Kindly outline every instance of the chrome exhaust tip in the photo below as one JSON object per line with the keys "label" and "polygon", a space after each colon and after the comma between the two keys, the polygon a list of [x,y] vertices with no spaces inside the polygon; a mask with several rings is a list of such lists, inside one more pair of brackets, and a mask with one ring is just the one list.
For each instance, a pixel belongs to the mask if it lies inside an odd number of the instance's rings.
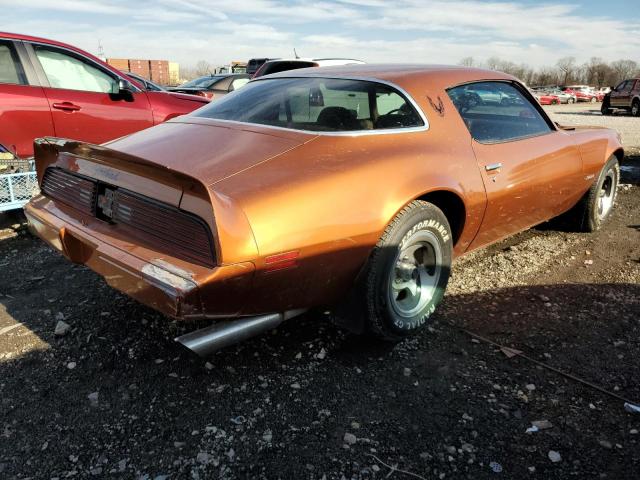
{"label": "chrome exhaust tip", "polygon": [[191,332],[175,338],[175,341],[181,344],[201,357],[206,357],[223,348],[240,342],[260,334],[268,330],[275,328],[286,319],[290,318],[287,314],[275,313],[254,317],[250,317],[224,321],[208,327]]}

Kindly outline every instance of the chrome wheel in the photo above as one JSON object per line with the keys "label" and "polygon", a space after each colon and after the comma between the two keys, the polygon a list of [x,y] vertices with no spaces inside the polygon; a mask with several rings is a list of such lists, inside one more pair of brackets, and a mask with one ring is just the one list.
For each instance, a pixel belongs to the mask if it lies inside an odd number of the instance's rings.
{"label": "chrome wheel", "polygon": [[396,256],[389,280],[389,298],[392,309],[400,317],[409,318],[419,314],[434,297],[442,271],[442,248],[435,234],[429,231],[421,230],[412,235],[405,243]]}
{"label": "chrome wheel", "polygon": [[613,167],[607,171],[600,190],[598,194],[597,205],[597,213],[600,220],[604,219],[608,214],[613,206],[617,185],[617,177]]}

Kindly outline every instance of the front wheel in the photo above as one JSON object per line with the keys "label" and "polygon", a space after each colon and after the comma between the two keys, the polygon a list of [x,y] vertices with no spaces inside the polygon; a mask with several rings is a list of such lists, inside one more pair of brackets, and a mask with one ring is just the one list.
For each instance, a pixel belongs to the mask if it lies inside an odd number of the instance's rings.
{"label": "front wheel", "polygon": [[567,103],[572,104],[576,103],[575,102],[575,99],[572,97],[570,97],[567,102]]}
{"label": "front wheel", "polygon": [[434,205],[423,201],[414,201],[401,210],[387,228],[372,253],[363,279],[368,331],[385,340],[398,341],[416,331],[425,324],[443,298],[450,273],[453,244],[449,223],[441,210]]}
{"label": "front wheel", "polygon": [[640,116],[640,101],[636,100],[634,100],[634,101],[631,108],[631,115],[634,116]]}
{"label": "front wheel", "polygon": [[592,103],[596,103],[597,100],[596,97],[591,97],[590,102]]}

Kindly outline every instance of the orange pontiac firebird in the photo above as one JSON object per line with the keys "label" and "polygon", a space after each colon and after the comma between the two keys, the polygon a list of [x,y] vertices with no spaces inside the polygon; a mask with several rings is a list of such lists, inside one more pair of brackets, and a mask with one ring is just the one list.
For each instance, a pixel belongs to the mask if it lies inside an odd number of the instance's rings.
{"label": "orange pontiac firebird", "polygon": [[25,209],[32,230],[74,262],[85,264],[104,277],[108,284],[155,309],[179,319],[213,319],[215,324],[176,339],[201,355],[264,330],[313,306],[348,305],[348,326],[397,341],[422,326],[443,298],[452,259],[571,210],[579,229],[596,231],[611,211],[615,199],[623,150],[616,132],[604,128],[566,127],[555,124],[517,78],[491,71],[457,67],[402,65],[354,65],[290,71],[263,77],[220,100],[190,114],[100,146],[49,137],[36,140],[36,162],[42,194],[31,201]]}

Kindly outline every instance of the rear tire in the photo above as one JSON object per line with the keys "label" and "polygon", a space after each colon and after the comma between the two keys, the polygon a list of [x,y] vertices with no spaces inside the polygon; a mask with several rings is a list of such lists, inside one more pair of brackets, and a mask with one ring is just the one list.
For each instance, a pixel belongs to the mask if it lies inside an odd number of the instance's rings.
{"label": "rear tire", "polygon": [[386,229],[376,246],[369,260],[365,274],[362,278],[368,331],[381,339],[389,341],[399,341],[416,331],[425,324],[443,298],[450,274],[453,245],[449,223],[441,210],[434,205],[423,201],[413,201],[400,211]]}
{"label": "rear tire", "polygon": [[612,211],[617,195],[617,189],[619,184],[620,174],[619,163],[616,157],[612,156],[607,162],[601,171],[597,179],[578,204],[575,211],[578,225],[580,231],[589,232],[593,232],[599,230]]}

